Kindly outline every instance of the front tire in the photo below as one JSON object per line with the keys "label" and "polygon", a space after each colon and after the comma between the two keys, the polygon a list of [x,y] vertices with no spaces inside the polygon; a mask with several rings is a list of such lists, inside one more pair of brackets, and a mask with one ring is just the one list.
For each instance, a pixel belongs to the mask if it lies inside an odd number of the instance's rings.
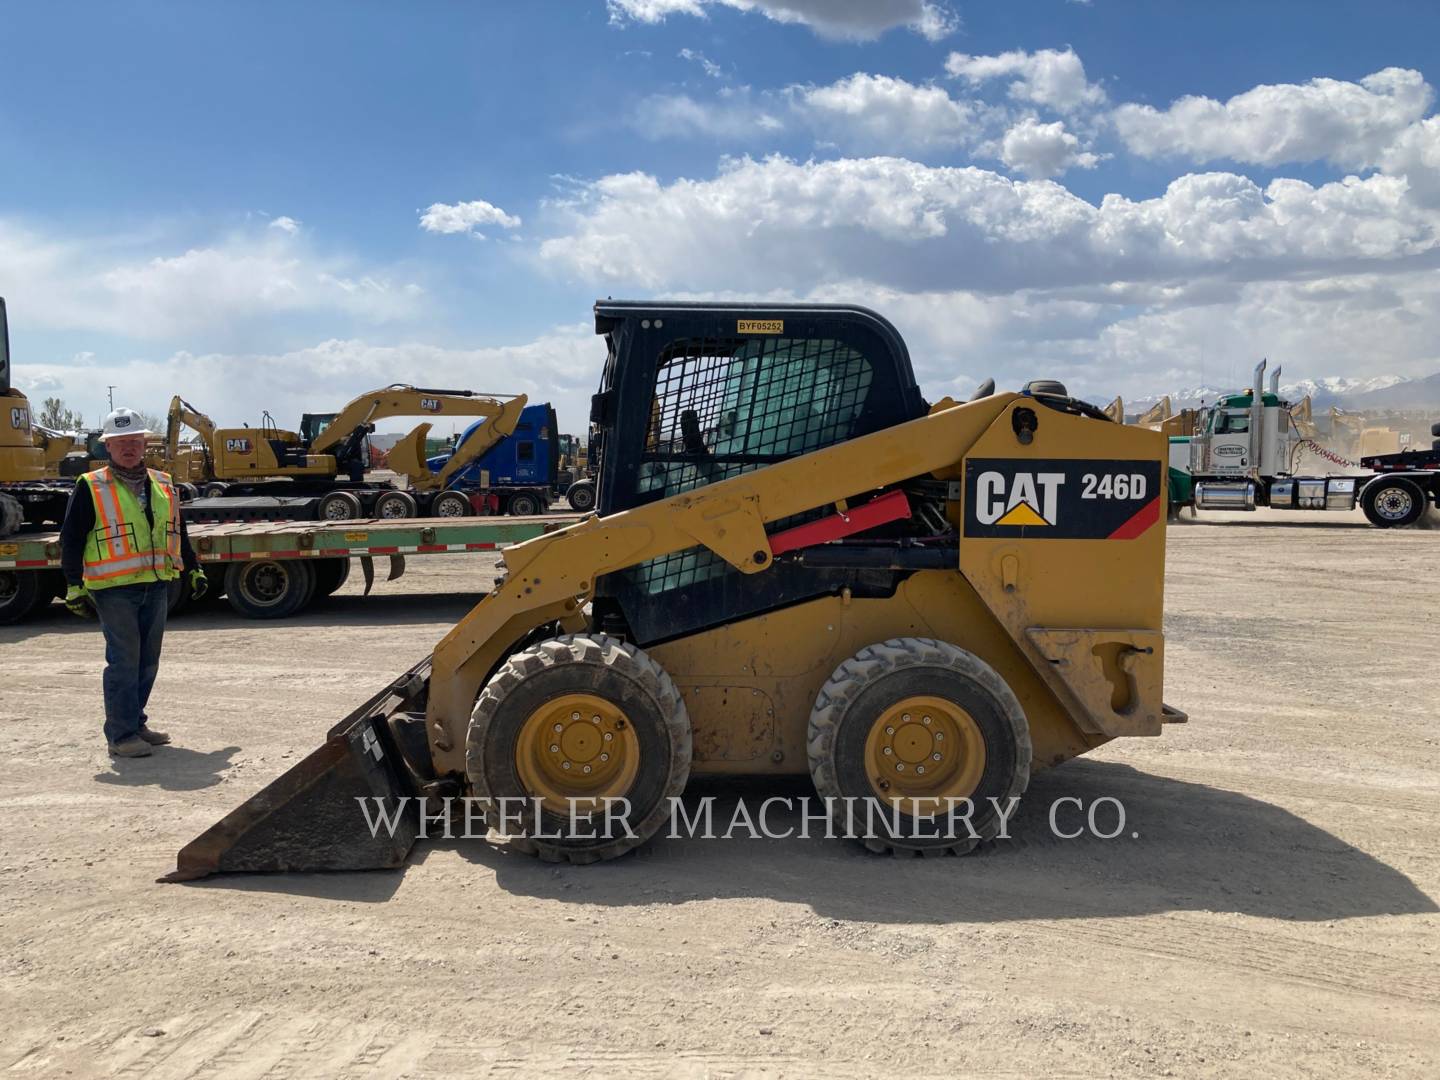
{"label": "front tire", "polygon": [[1025,716],[1013,692],[995,670],[973,654],[940,640],[906,637],[871,645],[840,665],[820,690],[810,717],[807,742],[810,770],[819,796],[829,800],[835,827],[844,835],[860,839],[871,851],[919,854],[963,853],[996,836],[1011,800],[1028,787],[1032,746]]}
{"label": "front tire", "polygon": [[[573,635],[541,642],[511,656],[487,683],[475,705],[467,737],[466,770],[474,795],[480,800],[489,824],[502,829],[517,849],[554,862],[588,863],[616,857],[649,840],[670,817],[671,799],[684,791],[692,760],[691,725],[681,697],[669,675],[643,651],[608,635]],[[542,799],[538,831],[533,801]]]}
{"label": "front tire", "polygon": [[1362,509],[1370,523],[1380,528],[1404,527],[1414,524],[1423,514],[1426,508],[1426,496],[1422,489],[1412,481],[1401,477],[1382,479],[1374,481],[1364,489],[1361,499]]}
{"label": "front tire", "polygon": [[527,493],[517,493],[510,498],[507,513],[512,516],[534,516],[541,512],[539,501],[535,496]]}

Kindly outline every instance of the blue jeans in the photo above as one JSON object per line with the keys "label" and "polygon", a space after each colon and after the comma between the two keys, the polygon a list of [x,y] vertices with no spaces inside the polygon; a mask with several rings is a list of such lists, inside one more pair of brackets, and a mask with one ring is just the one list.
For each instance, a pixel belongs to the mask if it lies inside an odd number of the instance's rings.
{"label": "blue jeans", "polygon": [[164,581],[99,589],[89,593],[95,602],[106,644],[106,666],[103,677],[105,717],[104,732],[107,742],[113,745],[137,736],[146,721],[145,708],[157,674],[168,609],[168,586]]}

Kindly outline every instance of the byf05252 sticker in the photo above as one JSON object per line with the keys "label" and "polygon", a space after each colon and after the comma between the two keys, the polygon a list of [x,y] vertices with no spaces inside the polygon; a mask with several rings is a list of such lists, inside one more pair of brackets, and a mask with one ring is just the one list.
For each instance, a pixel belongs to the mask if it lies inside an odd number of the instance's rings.
{"label": "byf05252 sticker", "polygon": [[1141,535],[1158,521],[1162,499],[1160,462],[1153,460],[1031,459],[972,459],[965,463],[965,537],[1010,537],[1072,539],[1132,539]]}

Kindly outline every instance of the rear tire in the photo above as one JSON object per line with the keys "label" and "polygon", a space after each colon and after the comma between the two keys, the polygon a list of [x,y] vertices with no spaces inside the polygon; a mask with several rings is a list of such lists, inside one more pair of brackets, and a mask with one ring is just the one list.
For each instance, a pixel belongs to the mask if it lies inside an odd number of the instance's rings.
{"label": "rear tire", "polygon": [[[515,848],[553,862],[587,863],[614,858],[640,845],[657,833],[670,815],[671,798],[682,794],[692,765],[692,738],[689,717],[673,680],[651,657],[633,646],[608,635],[575,635],[546,640],[511,656],[488,681],[475,705],[467,736],[465,771],[490,825],[503,830]],[[539,815],[542,839],[535,833],[534,797],[550,800]],[[606,799],[629,801],[611,801],[610,835],[605,835]],[[567,809],[556,812],[558,806],[575,809],[575,832]]]}
{"label": "rear tire", "polygon": [[324,597],[331,595],[341,587],[348,578],[351,567],[351,559],[347,558],[327,558],[316,561],[312,566],[316,582],[315,596]]}
{"label": "rear tire", "polygon": [[[996,836],[1002,823],[995,804],[1005,807],[1029,785],[1032,744],[1025,716],[1013,692],[995,670],[972,653],[935,639],[906,637],[868,646],[840,665],[819,692],[809,720],[807,745],[811,775],[820,797],[832,800],[832,821],[841,834],[859,839],[872,851],[926,855],[965,852]],[[963,808],[963,799],[974,805],[969,819],[944,811]],[[927,804],[941,812],[924,814]]]}
{"label": "rear tire", "polygon": [[18,532],[25,522],[25,515],[23,506],[18,500],[7,494],[0,493],[0,537],[8,536]]}
{"label": "rear tire", "polygon": [[343,490],[328,492],[321,500],[317,509],[320,520],[333,521],[355,520],[362,517],[363,509],[360,499],[352,492]]}
{"label": "rear tire", "polygon": [[308,563],[298,560],[277,560],[263,559],[238,562],[231,565],[226,572],[226,589],[228,602],[236,612],[245,617],[255,619],[275,619],[288,617],[301,609],[313,593],[315,585],[314,572]]}
{"label": "rear tire", "polygon": [[228,488],[226,484],[218,482],[213,482],[205,485],[202,489],[202,495],[207,498],[222,497],[226,494]]}
{"label": "rear tire", "polygon": [[392,520],[413,518],[418,516],[416,499],[406,491],[397,491],[383,493],[375,502],[373,512],[375,518]]}
{"label": "rear tire", "polygon": [[533,495],[521,492],[513,495],[509,501],[507,513],[512,516],[533,516],[541,513],[540,501]]}
{"label": "rear tire", "polygon": [[453,490],[448,490],[437,495],[430,506],[430,516],[437,517],[454,518],[470,516],[471,511],[470,500],[461,492]]}
{"label": "rear tire", "polygon": [[567,490],[566,497],[567,501],[573,510],[583,513],[587,513],[594,509],[596,502],[596,495],[593,481],[583,480],[575,483]]}
{"label": "rear tire", "polygon": [[1426,496],[1423,490],[1412,481],[1401,477],[1392,478],[1375,480],[1364,489],[1361,498],[1362,510],[1372,525],[1381,528],[1412,526],[1426,511]]}
{"label": "rear tire", "polygon": [[39,571],[0,569],[0,625],[9,625],[21,622],[49,604],[53,596],[51,583]]}

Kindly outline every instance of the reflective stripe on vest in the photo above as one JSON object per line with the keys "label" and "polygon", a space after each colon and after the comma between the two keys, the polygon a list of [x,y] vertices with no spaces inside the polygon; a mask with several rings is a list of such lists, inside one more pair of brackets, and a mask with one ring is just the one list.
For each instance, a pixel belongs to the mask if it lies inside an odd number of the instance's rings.
{"label": "reflective stripe on vest", "polygon": [[151,518],[155,520],[157,495],[164,504],[153,527],[147,520],[138,499],[105,467],[85,475],[95,509],[96,525],[86,543],[83,573],[85,585],[96,588],[161,580],[178,578],[181,561],[179,503],[169,477],[158,470],[147,470],[150,483]]}

